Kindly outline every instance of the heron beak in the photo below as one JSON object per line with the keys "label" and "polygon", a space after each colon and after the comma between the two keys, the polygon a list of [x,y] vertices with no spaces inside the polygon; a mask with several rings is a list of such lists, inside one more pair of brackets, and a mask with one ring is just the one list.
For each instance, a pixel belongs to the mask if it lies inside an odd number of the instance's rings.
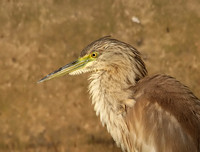
{"label": "heron beak", "polygon": [[91,61],[89,57],[90,56],[85,56],[83,57],[78,59],[66,65],[51,73],[46,76],[37,82],[39,83],[52,79],[56,77],[59,77],[64,75],[67,74],[71,73],[77,70],[83,69],[87,63]]}

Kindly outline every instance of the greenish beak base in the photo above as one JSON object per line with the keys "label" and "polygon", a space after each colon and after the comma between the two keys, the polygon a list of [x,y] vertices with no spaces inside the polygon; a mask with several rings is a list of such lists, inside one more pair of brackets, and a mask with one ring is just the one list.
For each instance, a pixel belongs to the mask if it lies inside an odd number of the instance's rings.
{"label": "greenish beak base", "polygon": [[85,55],[85,56],[78,59],[66,65],[51,73],[46,76],[37,82],[39,83],[52,79],[56,77],[59,77],[64,75],[68,73],[71,73],[77,70],[83,69],[87,63],[91,62],[89,61],[93,61],[96,59],[94,58],[93,58],[89,55]]}

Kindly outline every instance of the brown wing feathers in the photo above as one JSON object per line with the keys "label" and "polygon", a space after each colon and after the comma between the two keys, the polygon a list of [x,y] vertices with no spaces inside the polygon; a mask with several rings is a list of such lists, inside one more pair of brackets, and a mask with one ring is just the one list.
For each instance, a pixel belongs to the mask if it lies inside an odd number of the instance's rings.
{"label": "brown wing feathers", "polygon": [[[130,126],[134,128],[134,124],[129,123],[132,122],[139,121],[140,125],[145,127],[141,129],[136,128],[135,130],[136,132],[143,129],[144,133],[144,138],[146,138],[146,142],[151,142],[152,139],[158,145],[157,150],[168,151],[171,149],[167,145],[172,146],[171,150],[181,151],[188,150],[196,151],[200,151],[200,102],[198,98],[185,86],[180,83],[180,82],[169,76],[163,75],[156,75],[152,77],[147,77],[138,82],[136,86],[133,87],[136,104],[133,108],[128,110],[127,120],[132,119],[136,119],[131,121],[127,122]],[[150,133],[154,131],[154,135]],[[151,138],[149,141],[148,138]],[[139,117],[143,116],[143,118]],[[160,126],[160,128],[156,127]],[[181,147],[179,146],[184,145]]]}

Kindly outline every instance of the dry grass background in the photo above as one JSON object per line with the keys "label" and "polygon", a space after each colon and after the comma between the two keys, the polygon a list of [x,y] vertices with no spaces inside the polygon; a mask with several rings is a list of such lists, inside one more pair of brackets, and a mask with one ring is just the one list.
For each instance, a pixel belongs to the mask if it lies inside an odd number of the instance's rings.
{"label": "dry grass background", "polygon": [[[121,151],[115,145],[107,131],[101,125],[93,110],[87,91],[87,75],[75,76],[67,76],[40,84],[36,84],[36,81],[47,74],[73,60],[78,57],[79,53],[86,45],[100,37],[107,35],[111,35],[116,38],[131,44],[141,51],[145,59],[146,64],[150,74],[159,73],[165,73],[173,76],[191,88],[196,95],[200,98],[200,8],[200,0],[178,0],[174,1],[164,0],[85,0],[38,0],[34,1],[24,0],[0,0],[0,72],[1,76],[0,81],[0,151],[5,152],[98,152],[106,151],[111,152]],[[131,19],[134,16],[138,17],[142,24],[133,23]]]}

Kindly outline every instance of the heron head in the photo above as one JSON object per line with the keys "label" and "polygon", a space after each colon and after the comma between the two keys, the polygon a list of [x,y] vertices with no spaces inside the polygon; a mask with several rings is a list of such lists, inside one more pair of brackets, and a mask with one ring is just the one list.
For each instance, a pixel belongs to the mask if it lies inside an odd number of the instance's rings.
{"label": "heron head", "polygon": [[88,45],[87,47],[83,49],[78,59],[68,64],[49,74],[37,82],[42,82],[57,77],[65,75],[65,74],[76,75],[88,72],[107,71],[109,71],[115,69],[119,69],[120,67],[126,71],[130,72],[130,71],[134,65],[133,66],[131,65],[134,60],[138,60],[140,62],[138,66],[142,65],[144,69],[144,73],[146,74],[146,69],[143,62],[140,57],[140,53],[135,49],[131,46],[115,39],[113,39],[107,36],[97,40]]}

